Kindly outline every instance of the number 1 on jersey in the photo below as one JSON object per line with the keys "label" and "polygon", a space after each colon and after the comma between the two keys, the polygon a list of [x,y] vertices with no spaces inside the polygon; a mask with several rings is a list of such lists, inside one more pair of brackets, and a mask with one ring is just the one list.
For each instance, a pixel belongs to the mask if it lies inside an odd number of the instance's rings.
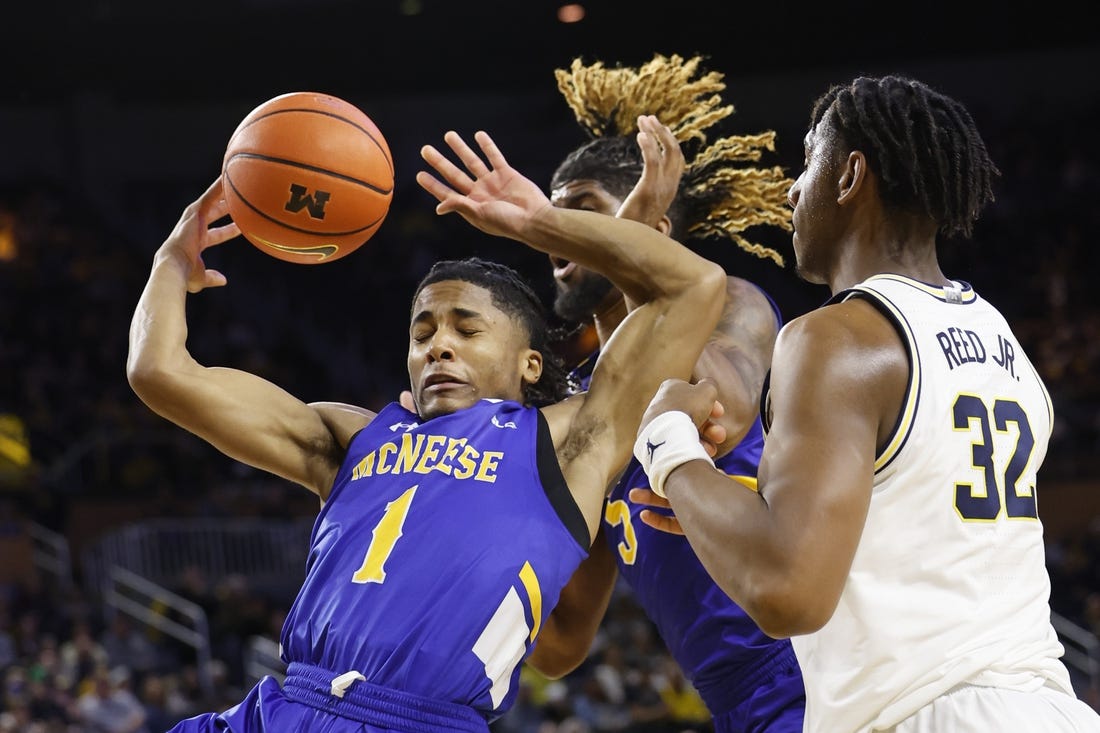
{"label": "number 1 on jersey", "polygon": [[402,535],[405,520],[418,485],[414,485],[396,499],[388,503],[384,515],[372,531],[373,537],[361,566],[353,575],[352,581],[356,583],[383,583],[386,576],[384,565],[397,541]]}

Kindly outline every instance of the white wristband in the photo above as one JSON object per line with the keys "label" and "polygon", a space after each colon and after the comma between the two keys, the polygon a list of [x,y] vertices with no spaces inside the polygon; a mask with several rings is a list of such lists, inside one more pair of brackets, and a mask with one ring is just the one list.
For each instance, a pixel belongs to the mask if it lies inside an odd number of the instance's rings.
{"label": "white wristband", "polygon": [[639,433],[634,446],[634,454],[648,477],[651,489],[659,496],[665,498],[664,483],[670,473],[684,463],[699,459],[704,460],[713,466],[713,461],[701,444],[697,428],[689,416],[681,411],[672,411],[661,414],[653,420]]}

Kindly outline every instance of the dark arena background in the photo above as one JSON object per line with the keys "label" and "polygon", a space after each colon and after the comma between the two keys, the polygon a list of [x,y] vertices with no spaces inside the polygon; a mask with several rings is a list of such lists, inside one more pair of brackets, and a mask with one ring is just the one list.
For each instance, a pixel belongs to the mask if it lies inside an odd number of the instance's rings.
{"label": "dark arena background", "polygon": [[[254,370],[307,401],[334,399],[380,409],[406,386],[407,311],[414,284],[434,260],[476,254],[512,264],[549,303],[553,290],[547,259],[514,242],[487,238],[455,216],[436,217],[433,200],[414,182],[422,144],[441,144],[444,131],[489,130],[516,169],[545,185],[558,161],[584,139],[554,85],[553,71],[577,57],[636,65],[657,53],[705,56],[707,68],[725,73],[726,98],[737,107],[724,132],[778,131],[776,163],[797,174],[811,102],[829,85],[862,73],[912,74],[967,104],[1004,176],[971,241],[945,243],[940,256],[947,275],[968,281],[1007,315],[1051,390],[1057,421],[1038,489],[1052,583],[1051,603],[1080,696],[1100,706],[1100,295],[1100,255],[1093,239],[1100,228],[1100,45],[1095,25],[1055,2],[1016,12],[1004,4],[789,4],[691,1],[660,5],[592,0],[575,23],[559,21],[559,2],[197,0],[187,3],[46,0],[5,8],[0,58],[5,87],[0,107],[0,552],[0,731],[91,731],[76,701],[97,683],[128,687],[142,703],[146,722],[116,730],[161,732],[183,716],[232,704],[263,674],[282,674],[276,644],[283,615],[301,580],[316,501],[307,491],[234,462],[146,409],[125,381],[127,330],[154,252],[184,208],[218,175],[228,137],[252,107],[285,91],[326,91],[356,104],[380,126],[395,159],[396,189],[386,222],[361,250],[332,264],[307,267],[274,259],[239,238],[209,253],[206,264],[224,271],[230,284],[189,300],[190,348],[200,361]],[[518,706],[492,727],[499,733],[708,729],[654,631],[625,588],[618,590],[587,663],[554,683],[525,668]],[[725,247],[702,246],[706,255],[770,290],[788,320],[819,305],[828,293],[785,270]],[[583,330],[560,345],[570,356],[586,352],[591,337]],[[760,235],[791,258],[789,240]]]}

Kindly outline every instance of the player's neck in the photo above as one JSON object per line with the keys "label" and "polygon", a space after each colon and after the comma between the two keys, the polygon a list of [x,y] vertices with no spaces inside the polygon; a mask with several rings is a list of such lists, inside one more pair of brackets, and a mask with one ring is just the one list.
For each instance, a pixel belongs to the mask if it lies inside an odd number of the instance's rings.
{"label": "player's neck", "polygon": [[939,267],[934,238],[928,241],[884,243],[880,240],[862,248],[853,248],[846,251],[846,255],[839,260],[827,282],[834,293],[847,289],[877,274],[895,274],[935,286],[948,284],[949,280]]}

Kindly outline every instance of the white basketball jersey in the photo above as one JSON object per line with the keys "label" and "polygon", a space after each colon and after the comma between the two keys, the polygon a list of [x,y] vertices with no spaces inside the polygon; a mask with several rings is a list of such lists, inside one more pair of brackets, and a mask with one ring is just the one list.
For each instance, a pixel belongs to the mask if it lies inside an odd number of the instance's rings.
{"label": "white basketball jersey", "polygon": [[839,298],[868,298],[896,323],[910,354],[911,372],[907,396],[892,439],[877,458],[869,514],[836,613],[820,631],[792,639],[807,685],[806,731],[833,733],[887,729],[957,685],[1001,686],[1026,690],[1049,685],[1073,694],[1068,672],[1060,660],[1064,650],[1051,624],[1043,529],[1037,515],[1036,473],[1045,456],[1054,418],[1048,393],[1003,316],[965,283],[937,288],[897,275],[875,275]]}

